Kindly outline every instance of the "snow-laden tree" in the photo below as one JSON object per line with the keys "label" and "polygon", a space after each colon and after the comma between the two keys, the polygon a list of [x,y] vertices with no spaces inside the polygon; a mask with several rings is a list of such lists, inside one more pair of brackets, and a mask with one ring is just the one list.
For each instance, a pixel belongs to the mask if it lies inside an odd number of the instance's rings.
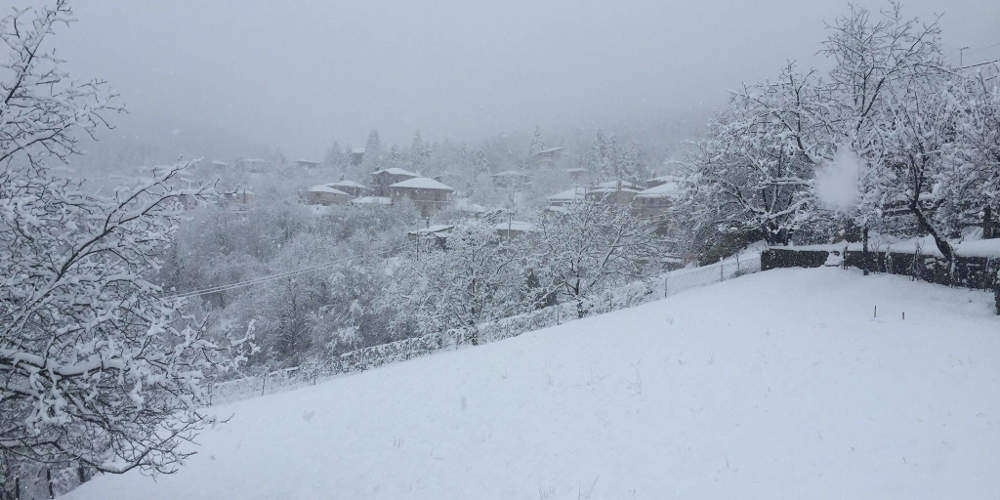
{"label": "snow-laden tree", "polygon": [[524,250],[516,247],[518,242],[500,238],[490,224],[473,223],[458,227],[448,237],[444,248],[425,247],[408,262],[396,277],[397,289],[386,298],[400,305],[404,314],[417,323],[416,328],[422,333],[440,332],[450,329],[460,329],[471,344],[479,343],[478,328],[481,323],[513,314],[522,308],[521,299],[525,282],[519,268],[519,262]]}
{"label": "snow-laden tree", "polygon": [[[855,223],[867,234],[867,228],[880,220],[886,208],[902,202],[908,207],[923,231],[936,236],[939,232],[921,200],[927,199],[935,177],[948,163],[933,144],[922,144],[922,137],[930,131],[919,128],[934,125],[930,120],[948,120],[944,115],[933,113],[946,111],[939,105],[948,85],[940,48],[940,27],[936,18],[927,23],[903,16],[901,4],[892,0],[887,8],[875,14],[863,8],[852,6],[847,14],[834,20],[821,52],[834,62],[827,85],[832,99],[827,113],[819,115],[839,138],[837,142],[857,153],[866,165],[861,176],[858,210],[853,215]],[[940,146],[943,138],[939,136],[930,140]],[[950,248],[941,248],[942,253],[950,257]],[[946,245],[942,238],[936,237],[939,247]]]}
{"label": "snow-laden tree", "polygon": [[622,179],[619,167],[620,152],[617,140],[614,135],[599,129],[595,133],[591,146],[585,157],[585,167],[591,174],[594,178],[598,178],[604,180],[618,180]]}
{"label": "snow-laden tree", "polygon": [[[899,2],[891,2],[888,8],[876,14],[856,7],[833,22],[821,52],[834,63],[824,79],[811,72],[801,75],[789,64],[775,82],[745,86],[715,122],[692,162],[692,180],[700,184],[683,206],[705,227],[711,218],[726,231],[742,232],[759,230],[770,243],[785,243],[794,234],[806,236],[798,239],[827,239],[853,226],[866,235],[869,227],[886,221],[885,213],[910,213],[919,232],[933,237],[940,252],[949,260],[953,253],[947,239],[958,235],[972,213],[990,212],[995,205],[997,124],[994,85],[981,77],[978,84],[961,70],[949,68],[942,60],[938,19],[926,23],[903,17]],[[817,197],[816,172],[832,167],[834,154],[843,147],[858,158],[857,191],[851,209],[834,215]]]}
{"label": "snow-laden tree", "polygon": [[544,214],[540,222],[541,235],[532,265],[541,276],[540,281],[559,297],[575,303],[579,317],[585,316],[589,308],[588,302],[594,295],[615,285],[630,282],[642,276],[643,266],[665,251],[663,243],[657,237],[653,225],[636,218],[627,208],[599,201],[585,201],[567,206],[564,211]]}
{"label": "snow-laden tree", "polygon": [[540,126],[536,125],[529,146],[529,156],[533,156],[545,149],[545,143],[543,135]]}
{"label": "snow-laden tree", "polygon": [[790,64],[783,69],[778,81],[748,86],[733,96],[727,109],[711,123],[708,137],[699,143],[692,172],[705,186],[697,191],[702,203],[708,203],[705,212],[719,218],[718,223],[727,231],[742,232],[759,231],[766,240],[772,243],[787,243],[793,232],[804,226],[816,204],[811,188],[817,164],[833,155],[833,145],[826,126],[815,117],[824,113],[828,104],[813,72],[801,74]]}
{"label": "snow-laden tree", "polygon": [[138,467],[161,472],[173,472],[189,453],[180,447],[212,420],[201,413],[204,376],[225,362],[221,347],[207,339],[203,329],[177,313],[179,303],[162,298],[162,290],[146,278],[157,265],[173,229],[178,192],[170,186],[180,170],[175,167],[162,172],[135,191],[104,199],[89,195],[79,185],[51,174],[45,162],[65,160],[77,152],[78,138],[94,134],[118,107],[103,81],[72,81],[43,43],[55,28],[72,20],[72,11],[65,0],[48,7],[17,11],[0,21],[0,34],[5,52],[0,81],[0,360],[0,482],[7,488],[21,463],[82,464],[101,471],[119,473]]}
{"label": "snow-laden tree", "polygon": [[994,72],[988,75],[981,73],[966,76],[960,73],[952,77],[954,84],[949,88],[948,103],[954,123],[955,140],[948,147],[952,166],[940,177],[938,191],[944,202],[936,215],[940,221],[953,230],[977,219],[982,223],[985,237],[1000,236],[1000,230],[995,221],[1000,212],[1000,80]]}

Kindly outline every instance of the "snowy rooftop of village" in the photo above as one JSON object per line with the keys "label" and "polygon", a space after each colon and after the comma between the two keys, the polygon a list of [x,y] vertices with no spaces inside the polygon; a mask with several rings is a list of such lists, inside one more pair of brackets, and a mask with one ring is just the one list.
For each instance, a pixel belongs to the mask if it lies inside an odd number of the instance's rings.
{"label": "snowy rooftop of village", "polygon": [[635,196],[645,198],[652,198],[671,197],[678,196],[681,192],[681,185],[675,181],[669,181],[656,186],[641,191]]}
{"label": "snowy rooftop of village", "polygon": [[409,179],[392,184],[390,187],[399,188],[421,189],[434,190],[453,191],[453,188],[431,178],[423,177],[417,177],[415,178]]}
{"label": "snowy rooftop of village", "polygon": [[492,177],[528,177],[528,174],[520,171],[514,170],[507,170],[503,171],[493,174],[492,173]]}
{"label": "snowy rooftop of village", "polygon": [[329,184],[330,186],[337,187],[342,187],[359,188],[363,189],[367,187],[362,184],[352,180],[343,179]]}
{"label": "snowy rooftop of village", "polygon": [[306,191],[309,192],[320,193],[318,192],[333,194],[337,194],[346,196],[350,196],[349,194],[334,188],[329,185],[322,184],[309,187]]}
{"label": "snowy rooftop of village", "polygon": [[420,177],[420,174],[409,171],[401,168],[395,167],[390,168],[382,169],[376,171],[371,174],[374,175],[385,174],[403,176]]}

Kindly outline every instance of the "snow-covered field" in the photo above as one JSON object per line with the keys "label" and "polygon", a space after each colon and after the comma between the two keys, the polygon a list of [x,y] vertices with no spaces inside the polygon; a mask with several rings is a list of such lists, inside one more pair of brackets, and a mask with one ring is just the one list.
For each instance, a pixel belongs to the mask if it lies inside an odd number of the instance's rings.
{"label": "snow-covered field", "polygon": [[334,380],[320,385],[216,408],[233,421],[202,434],[199,451],[179,474],[151,479],[137,473],[96,479],[68,495],[72,499],[365,498],[594,498],[996,498],[1000,488],[1000,318],[992,314],[987,293],[931,285],[896,276],[869,276],[838,269],[769,271],[678,294],[666,300],[550,328],[491,345],[448,352]]}

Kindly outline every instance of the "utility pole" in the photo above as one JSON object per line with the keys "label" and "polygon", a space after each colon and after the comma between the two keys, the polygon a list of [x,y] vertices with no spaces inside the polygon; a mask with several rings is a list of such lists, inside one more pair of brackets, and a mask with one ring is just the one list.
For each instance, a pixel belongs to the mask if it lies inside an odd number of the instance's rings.
{"label": "utility pole", "polygon": [[964,51],[969,49],[972,47],[968,46],[964,46],[960,48],[959,47],[960,62],[959,66],[964,66]]}

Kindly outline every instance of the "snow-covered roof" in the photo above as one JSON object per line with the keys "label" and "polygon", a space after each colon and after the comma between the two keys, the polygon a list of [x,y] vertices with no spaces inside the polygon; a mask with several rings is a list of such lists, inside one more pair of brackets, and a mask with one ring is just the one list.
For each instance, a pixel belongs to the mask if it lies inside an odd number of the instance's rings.
{"label": "snow-covered roof", "polygon": [[494,228],[499,231],[504,231],[535,232],[537,229],[534,224],[524,221],[511,221],[494,224]]}
{"label": "snow-covered roof", "polygon": [[214,166],[224,167],[228,166],[228,163],[224,161],[218,160],[214,160],[210,163]]}
{"label": "snow-covered roof", "polygon": [[647,182],[656,182],[660,183],[669,182],[676,182],[680,180],[679,176],[668,174],[665,175],[657,176],[649,179]]}
{"label": "snow-covered roof", "polygon": [[676,182],[670,181],[651,188],[640,191],[636,196],[642,198],[661,198],[674,197],[679,195],[681,191],[680,185]]}
{"label": "snow-covered roof", "polygon": [[352,154],[364,154],[366,150],[365,148],[353,148],[351,151]]}
{"label": "snow-covered roof", "polygon": [[493,177],[529,177],[526,173],[514,170],[508,170],[506,171],[499,172],[491,175]]}
{"label": "snow-covered roof", "polygon": [[462,198],[455,201],[454,205],[456,209],[467,212],[480,213],[485,213],[486,209],[481,205],[472,202],[466,198]]}
{"label": "snow-covered roof", "polygon": [[307,192],[320,193],[326,193],[347,196],[351,196],[347,193],[339,190],[327,185],[320,184],[312,186],[306,190]]}
{"label": "snow-covered roof", "polygon": [[436,224],[427,227],[418,229],[413,231],[409,231],[408,234],[413,235],[428,235],[432,234],[445,232],[449,232],[454,229],[455,225],[441,224]]}
{"label": "snow-covered roof", "polygon": [[294,161],[298,164],[314,166],[321,164],[320,163],[319,161],[303,159],[298,159]]}
{"label": "snow-covered roof", "polygon": [[395,188],[425,189],[432,190],[454,191],[453,188],[433,179],[425,177],[416,177],[392,184],[388,187]]}
{"label": "snow-covered roof", "polygon": [[570,168],[565,170],[568,173],[581,173],[586,172],[586,169],[582,168]]}
{"label": "snow-covered roof", "polygon": [[417,173],[415,173],[401,168],[395,167],[390,168],[377,170],[371,174],[374,175],[379,175],[385,173],[385,174],[402,176],[419,177],[421,176]]}
{"label": "snow-covered roof", "polygon": [[362,184],[351,180],[342,180],[335,182],[327,184],[333,187],[339,187],[358,188],[363,189],[367,187]]}
{"label": "snow-covered roof", "polygon": [[391,198],[387,197],[377,196],[363,196],[350,201],[351,204],[369,204],[390,205],[392,202]]}
{"label": "snow-covered roof", "polygon": [[546,148],[539,151],[535,153],[535,156],[549,154],[561,151],[565,148],[561,147],[549,147],[551,148]]}
{"label": "snow-covered roof", "polygon": [[582,200],[585,196],[585,189],[580,187],[576,187],[548,196],[547,199],[554,201],[573,200]]}

